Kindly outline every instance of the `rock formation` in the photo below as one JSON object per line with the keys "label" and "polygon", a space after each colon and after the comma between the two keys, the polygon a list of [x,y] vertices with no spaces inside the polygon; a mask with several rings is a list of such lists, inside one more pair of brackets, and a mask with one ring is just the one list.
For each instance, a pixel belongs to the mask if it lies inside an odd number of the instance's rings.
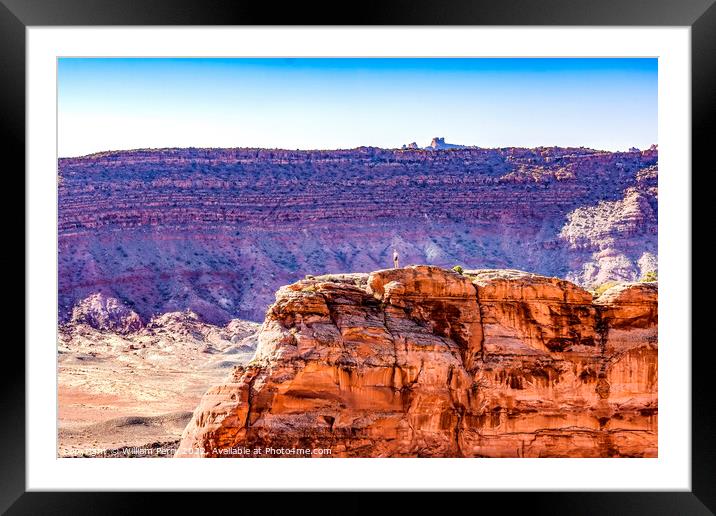
{"label": "rock formation", "polygon": [[464,146],[454,144],[446,143],[444,137],[434,137],[431,142],[427,149],[432,150],[457,149],[464,148]]}
{"label": "rock formation", "polygon": [[657,150],[607,152],[581,148],[518,148],[382,149],[365,147],[351,150],[299,151],[256,149],[170,149],[109,152],[59,160],[59,317],[66,323],[75,304],[98,291],[125,304],[145,321],[157,314],[191,309],[207,322],[224,325],[231,318],[262,320],[277,288],[310,274],[352,271],[368,272],[391,265],[390,254],[396,247],[404,264],[425,263],[449,268],[457,264],[467,268],[515,268],[567,278],[587,288],[611,280],[635,281],[657,267]]}
{"label": "rock formation", "polygon": [[628,283],[614,286],[598,297],[567,281],[511,270],[468,270],[461,274],[428,265],[363,273],[312,277],[281,288],[263,323],[255,358],[205,394],[184,434],[177,456],[275,456],[275,450],[329,450],[332,457],[651,457],[657,455],[657,288],[656,283]]}
{"label": "rock formation", "polygon": [[[448,143],[446,142],[444,137],[434,137],[428,146],[422,148],[422,149],[431,151],[435,150],[458,149],[462,149],[466,148],[466,146]],[[413,149],[421,149],[416,142],[410,142],[412,143],[402,145],[401,150]]]}
{"label": "rock formation", "polygon": [[72,310],[71,323],[76,324],[84,324],[99,330],[113,330],[119,333],[130,333],[141,329],[143,325],[141,318],[132,310],[115,298],[106,296],[100,293],[95,293],[75,305]]}

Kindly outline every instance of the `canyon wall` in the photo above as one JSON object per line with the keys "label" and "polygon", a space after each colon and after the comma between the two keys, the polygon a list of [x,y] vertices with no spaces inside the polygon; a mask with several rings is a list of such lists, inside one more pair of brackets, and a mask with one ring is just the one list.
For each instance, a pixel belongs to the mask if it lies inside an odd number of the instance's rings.
{"label": "canyon wall", "polygon": [[461,274],[431,266],[416,266],[370,273],[318,276],[280,288],[259,333],[256,356],[248,365],[236,368],[226,382],[207,391],[183,435],[177,457],[275,456],[273,450],[329,450],[332,457],[652,457],[657,455],[657,287],[655,283],[621,283],[596,297],[571,282],[512,270],[468,270]]}
{"label": "canyon wall", "polygon": [[492,149],[460,148],[441,150],[362,148],[330,151],[295,151],[256,149],[173,149],[122,151],[59,159],[59,316],[67,322],[76,303],[95,294],[118,299],[146,322],[154,315],[190,309],[207,322],[222,324],[235,317],[262,321],[277,288],[312,274],[375,270],[389,266],[393,247],[399,251],[401,264],[424,263],[446,267],[517,268],[567,278],[586,287],[612,280],[635,280],[656,269],[657,189],[657,149],[614,153],[581,148]]}

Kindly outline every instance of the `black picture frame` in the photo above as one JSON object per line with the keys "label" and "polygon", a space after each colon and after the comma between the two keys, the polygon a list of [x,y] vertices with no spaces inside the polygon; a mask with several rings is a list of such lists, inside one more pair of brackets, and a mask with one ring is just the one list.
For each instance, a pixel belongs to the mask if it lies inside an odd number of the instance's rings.
{"label": "black picture frame", "polygon": [[[12,168],[5,171],[19,177],[25,166],[25,29],[30,26],[151,25],[508,25],[607,26],[690,26],[692,41],[692,169],[707,174],[714,130],[716,91],[716,0],[454,0],[450,1],[416,0],[350,3],[326,2],[272,4],[268,2],[215,0],[0,0],[0,69],[2,73],[0,105],[0,134],[5,145],[5,158],[11,157]],[[692,341],[692,487],[691,492],[473,493],[460,495],[472,499],[449,502],[454,507],[463,501],[477,508],[492,502],[511,509],[523,508],[537,514],[713,514],[716,509],[715,447],[711,429],[716,406],[711,395],[715,346],[708,340]],[[25,371],[24,351],[16,344],[12,349],[5,349],[0,396],[3,417],[0,426],[0,441],[3,445],[0,474],[0,509],[8,514],[84,514],[143,513],[156,503],[167,513],[172,505],[186,510],[196,498],[187,493],[54,493],[25,492]],[[309,500],[297,502],[295,494],[263,494],[250,498],[241,494],[202,493],[211,498],[211,504],[238,504],[243,512],[253,502],[270,514],[293,510],[300,505],[330,509],[335,502],[326,502],[323,494],[308,494]],[[373,512],[379,505],[360,492],[341,495],[340,512]],[[400,500],[401,510],[414,512],[425,506],[425,493],[413,493]],[[695,320],[708,320],[707,305],[692,303]],[[692,258],[694,271],[709,266]],[[707,199],[697,204],[692,196],[692,206],[711,206]],[[691,343],[669,343],[680,348]],[[198,501],[206,510],[207,501]]]}

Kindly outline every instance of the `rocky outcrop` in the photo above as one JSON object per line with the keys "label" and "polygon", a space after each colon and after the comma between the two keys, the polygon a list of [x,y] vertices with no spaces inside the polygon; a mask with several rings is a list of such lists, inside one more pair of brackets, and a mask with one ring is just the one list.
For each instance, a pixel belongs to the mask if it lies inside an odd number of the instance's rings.
{"label": "rocky outcrop", "polygon": [[461,274],[428,265],[361,274],[314,277],[280,288],[262,326],[255,358],[247,366],[237,368],[226,382],[207,391],[184,433],[177,456],[275,456],[278,450],[329,450],[332,457],[648,457],[657,455],[657,286],[651,283],[619,284],[597,297],[567,281],[511,270],[468,270]]}
{"label": "rocky outcrop", "polygon": [[[614,278],[624,279],[629,277],[629,271],[634,268],[633,258],[629,258],[629,250],[635,246],[642,254],[637,261],[640,277],[657,270],[656,249],[657,222],[656,186],[645,186],[656,179],[655,170],[645,169],[638,174],[639,187],[631,187],[626,190],[623,198],[615,201],[602,201],[594,206],[581,207],[568,214],[566,224],[562,227],[559,237],[575,255],[582,255],[584,264],[581,269],[572,272],[567,276],[592,286],[602,284]],[[647,245],[639,245],[640,240]]]}
{"label": "rocky outcrop", "polygon": [[[466,146],[448,143],[446,142],[444,137],[434,137],[428,146],[422,148],[422,149],[431,151],[436,150],[459,149],[463,149],[467,147]],[[410,142],[412,143],[402,145],[401,150],[413,149],[421,149],[416,142]]]}
{"label": "rocky outcrop", "polygon": [[[253,322],[239,319],[232,319],[223,327],[207,323],[191,310],[180,312],[170,312],[153,316],[145,325],[135,312],[118,300],[97,292],[73,306],[71,320],[59,326],[60,342],[61,351],[77,335],[92,344],[92,340],[100,341],[104,338],[111,340],[113,336],[127,340],[133,339],[154,341],[158,336],[170,341],[187,343],[191,341],[205,342],[209,349],[213,344],[220,350],[230,352],[238,350],[246,352],[256,349],[258,324]],[[95,337],[88,340],[89,335]]]}
{"label": "rocky outcrop", "polygon": [[427,149],[434,150],[457,149],[464,148],[464,146],[459,145],[455,144],[451,144],[446,142],[444,137],[434,137],[431,142]]}
{"label": "rocky outcrop", "polygon": [[138,314],[116,299],[99,293],[88,296],[73,307],[70,323],[75,324],[85,324],[97,330],[111,330],[121,333],[128,333],[140,330],[144,326]]}
{"label": "rocky outcrop", "polygon": [[205,321],[222,325],[234,318],[262,321],[278,287],[320,272],[371,271],[392,265],[392,248],[397,249],[403,264],[424,263],[445,267],[515,268],[566,278],[586,287],[609,280],[635,281],[657,266],[657,150],[607,152],[581,148],[443,148],[436,140],[437,150],[360,148],[348,150],[300,151],[261,149],[167,149],[112,152],[59,160],[58,217],[59,316],[66,323],[75,303],[98,291],[121,300],[146,321],[158,313],[192,310]]}

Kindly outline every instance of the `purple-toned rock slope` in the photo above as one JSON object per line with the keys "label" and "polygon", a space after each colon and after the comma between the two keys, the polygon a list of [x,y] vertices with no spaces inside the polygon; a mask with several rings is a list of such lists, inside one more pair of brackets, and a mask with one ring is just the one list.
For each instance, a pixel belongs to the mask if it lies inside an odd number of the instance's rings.
{"label": "purple-toned rock slope", "polygon": [[96,293],[119,300],[146,321],[154,314],[191,309],[208,322],[222,323],[236,317],[261,320],[278,287],[312,274],[370,271],[392,266],[392,248],[399,250],[401,265],[422,263],[450,267],[459,264],[467,268],[513,268],[565,278],[588,287],[610,280],[635,280],[657,267],[657,149],[613,153],[581,148],[454,148],[443,150],[361,148],[350,150],[302,151],[256,149],[174,149],[109,152],[59,160],[59,304],[61,320],[69,320],[74,304]]}

